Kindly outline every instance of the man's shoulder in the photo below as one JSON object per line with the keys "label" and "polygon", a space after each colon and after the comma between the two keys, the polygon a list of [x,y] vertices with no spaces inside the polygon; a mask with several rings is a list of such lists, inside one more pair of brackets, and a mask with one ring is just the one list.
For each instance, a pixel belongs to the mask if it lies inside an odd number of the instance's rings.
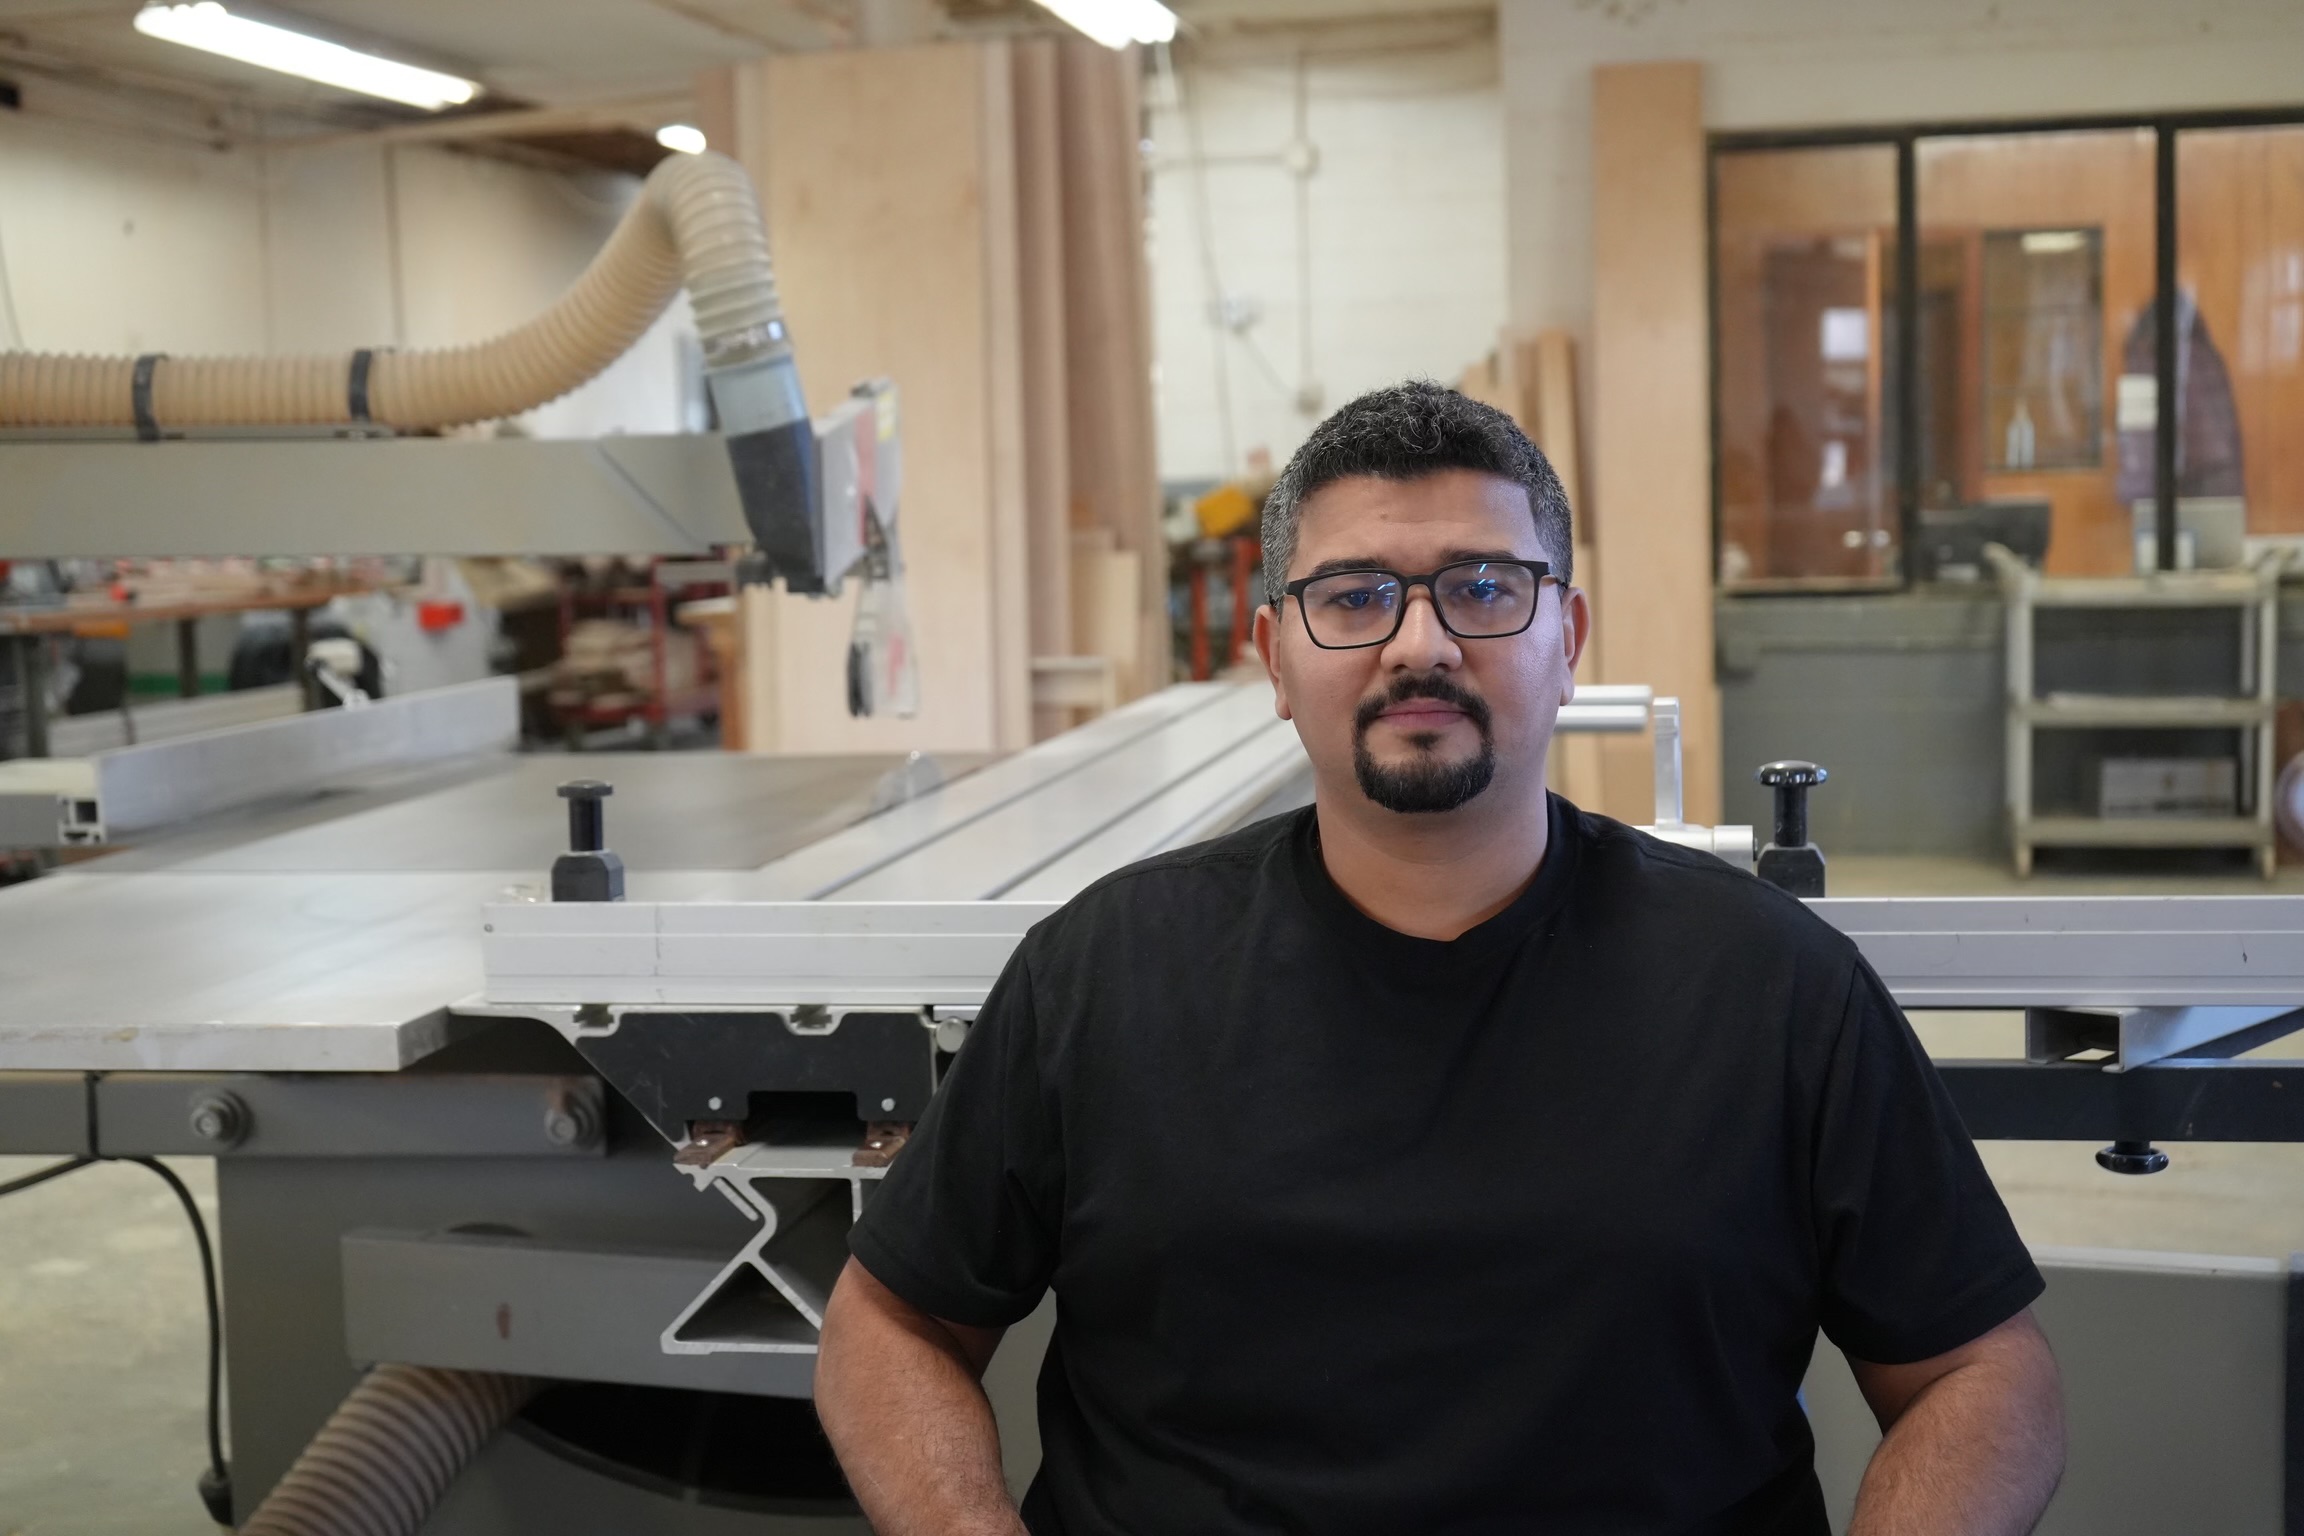
{"label": "man's shoulder", "polygon": [[1132,985],[1144,977],[1211,962],[1215,952],[1235,947],[1250,910],[1271,910],[1257,898],[1285,875],[1291,841],[1308,810],[1251,822],[1222,836],[1136,861],[1105,875],[1032,926],[1023,943],[1023,959],[1040,982],[1055,983],[1065,975],[1084,986]]}
{"label": "man's shoulder", "polygon": [[1678,946],[1712,948],[1743,943],[1776,953],[1792,952],[1826,961],[1847,962],[1855,953],[1853,943],[1791,895],[1708,852],[1680,846],[1594,812],[1573,810],[1582,847],[1579,904],[1594,918],[1644,934],[1675,934]]}
{"label": "man's shoulder", "polygon": [[1114,870],[1090,884],[1059,909],[1055,917],[1133,907],[1147,901],[1164,902],[1246,885],[1268,878],[1288,856],[1289,843],[1312,812],[1307,808],[1263,818],[1210,840],[1161,853]]}

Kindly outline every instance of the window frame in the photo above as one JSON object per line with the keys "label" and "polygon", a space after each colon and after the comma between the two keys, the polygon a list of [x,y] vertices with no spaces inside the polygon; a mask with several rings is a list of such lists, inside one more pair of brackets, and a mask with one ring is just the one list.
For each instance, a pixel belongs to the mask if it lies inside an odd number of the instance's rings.
{"label": "window frame", "polygon": [[2156,354],[2155,493],[2156,562],[2160,570],[2176,569],[2177,336],[2178,139],[2187,130],[2304,126],[2304,105],[2282,107],[1963,120],[1811,129],[1713,131],[1707,134],[1705,205],[1712,568],[1715,591],[1730,596],[1782,596],[1783,590],[1739,591],[1719,584],[1723,508],[1718,218],[1719,161],[1738,152],[1889,145],[1896,154],[1895,300],[1890,316],[1895,348],[1894,409],[1885,437],[1894,445],[1898,572],[1892,587],[1873,582],[1804,586],[1799,591],[1828,596],[1911,589],[1916,584],[1909,552],[1916,540],[1923,468],[1920,462],[1920,288],[1914,277],[1920,266],[1917,159],[1919,144],[1934,139],[2148,129],[2155,137],[2154,193]]}

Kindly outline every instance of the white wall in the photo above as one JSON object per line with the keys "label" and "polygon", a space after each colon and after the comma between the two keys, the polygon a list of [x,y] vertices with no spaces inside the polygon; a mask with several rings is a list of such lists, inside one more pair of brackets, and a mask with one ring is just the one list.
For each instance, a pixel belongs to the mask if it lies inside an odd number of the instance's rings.
{"label": "white wall", "polygon": [[1499,0],[1509,221],[1510,312],[1515,327],[1566,325],[1588,336],[1591,305],[1590,73],[1598,63],[1691,58],[1704,63],[1707,124],[1716,129],[1788,128],[2304,103],[2304,6],[2293,0],[1786,0]]}
{"label": "white wall", "polygon": [[[528,320],[558,296],[600,247],[638,184],[625,176],[550,173],[433,148],[355,149],[297,153],[220,150],[43,115],[38,84],[26,86],[26,111],[0,114],[0,258],[21,337],[8,335],[9,302],[0,302],[0,347],[107,353],[287,353],[388,345],[418,347],[470,343]],[[680,429],[679,355],[684,306],[659,323],[630,354],[593,382],[523,420],[528,430],[547,437]]]}
{"label": "white wall", "polygon": [[[1505,314],[1502,123],[1494,38],[1484,35],[1351,53],[1309,38],[1301,62],[1267,44],[1254,56],[1218,51],[1178,56],[1176,90],[1152,80],[1151,251],[1162,478],[1205,479],[1235,472],[1258,445],[1282,463],[1318,419],[1357,392],[1415,374],[1451,379],[1493,346]],[[1226,337],[1209,321],[1211,257],[1219,291],[1262,312],[1245,337]],[[1313,154],[1300,226],[1297,177],[1281,157],[1300,140]],[[1179,100],[1199,117],[1197,147]]]}

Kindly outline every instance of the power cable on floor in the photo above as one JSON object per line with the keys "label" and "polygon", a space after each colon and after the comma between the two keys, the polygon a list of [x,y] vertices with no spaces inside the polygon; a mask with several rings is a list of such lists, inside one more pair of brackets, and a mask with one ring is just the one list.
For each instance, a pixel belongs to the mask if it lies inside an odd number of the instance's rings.
{"label": "power cable on floor", "polygon": [[105,1160],[142,1165],[162,1179],[179,1201],[190,1223],[200,1259],[208,1332],[206,1427],[209,1466],[199,1479],[198,1490],[204,1506],[218,1525],[231,1525],[231,1486],[221,1435],[221,1310],[213,1249],[206,1224],[190,1191],[177,1174],[154,1158],[138,1156],[114,1159],[83,1156],[65,1160],[0,1184],[0,1198],[23,1191]]}

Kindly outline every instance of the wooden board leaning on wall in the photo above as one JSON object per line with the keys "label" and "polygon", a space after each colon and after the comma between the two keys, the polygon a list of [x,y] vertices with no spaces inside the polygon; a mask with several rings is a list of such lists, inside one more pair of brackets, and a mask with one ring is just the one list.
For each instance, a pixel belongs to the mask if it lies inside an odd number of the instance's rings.
{"label": "wooden board leaning on wall", "polygon": [[706,138],[747,166],[762,194],[782,296],[812,409],[823,413],[859,378],[889,376],[900,390],[906,464],[902,527],[908,598],[922,670],[918,718],[853,720],[845,714],[843,661],[852,604],[747,592],[738,626],[745,695],[744,750],[1013,750],[1080,717],[1079,699],[1124,701],[1167,682],[1161,529],[1152,419],[1149,302],[1136,157],[1138,59],[1081,40],[1004,40],[773,56],[700,77],[697,88]]}
{"label": "wooden board leaning on wall", "polygon": [[[1573,581],[1589,590],[1596,579],[1583,487],[1573,337],[1562,328],[1522,334],[1506,329],[1494,350],[1465,371],[1456,384],[1459,391],[1510,415],[1546,455],[1560,479],[1573,513],[1575,546],[1571,553]],[[1548,770],[1549,786],[1579,806],[1606,811],[1601,741],[1592,735],[1555,738]],[[1600,679],[1600,637],[1596,632],[1577,670],[1581,680]],[[1647,821],[1647,813],[1630,807],[1632,821]]]}

